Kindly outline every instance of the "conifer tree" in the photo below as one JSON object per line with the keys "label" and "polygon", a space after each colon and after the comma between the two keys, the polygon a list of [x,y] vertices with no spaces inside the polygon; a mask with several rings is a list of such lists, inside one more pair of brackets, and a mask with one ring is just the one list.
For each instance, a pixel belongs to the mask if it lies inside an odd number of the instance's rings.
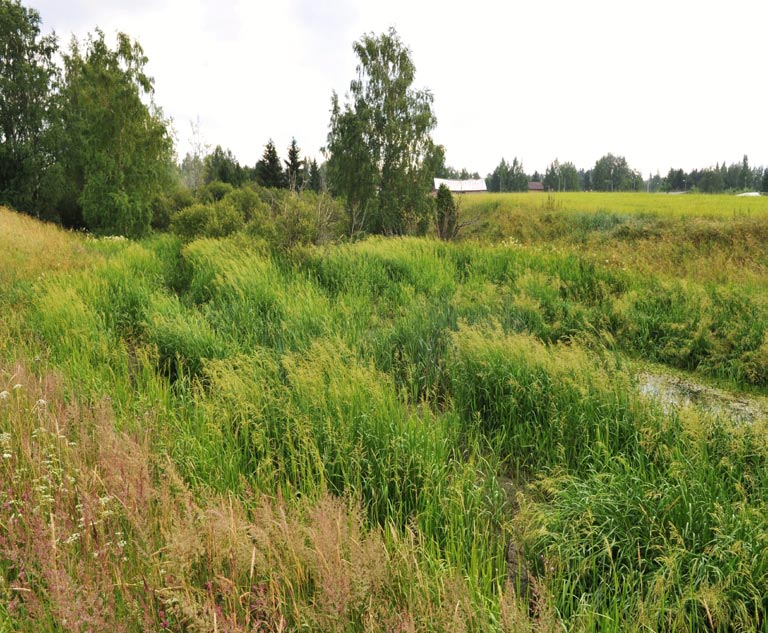
{"label": "conifer tree", "polygon": [[286,181],[276,149],[272,140],[270,139],[265,148],[262,158],[256,165],[256,174],[259,184],[265,187],[278,188],[284,188],[286,185]]}
{"label": "conifer tree", "polygon": [[298,191],[303,188],[304,174],[302,162],[300,158],[300,150],[294,137],[288,149],[288,158],[285,162],[286,169],[285,174],[288,188],[292,190]]}
{"label": "conifer tree", "polygon": [[322,182],[319,168],[317,163],[314,158],[310,163],[309,170],[308,185],[309,189],[316,192],[320,192],[322,187]]}
{"label": "conifer tree", "polygon": [[435,224],[439,238],[443,240],[451,240],[456,237],[458,230],[458,218],[457,207],[450,190],[445,184],[441,184],[437,191],[436,202]]}

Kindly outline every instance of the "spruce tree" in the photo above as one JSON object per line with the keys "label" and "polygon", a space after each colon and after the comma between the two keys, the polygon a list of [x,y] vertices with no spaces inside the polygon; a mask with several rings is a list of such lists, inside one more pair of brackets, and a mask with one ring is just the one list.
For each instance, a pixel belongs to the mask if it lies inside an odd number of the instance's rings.
{"label": "spruce tree", "polygon": [[286,170],[285,174],[288,188],[297,191],[303,189],[304,179],[304,173],[302,167],[302,162],[300,158],[300,150],[294,137],[288,149],[288,158],[285,162]]}
{"label": "spruce tree", "polygon": [[286,185],[286,181],[276,149],[272,140],[270,139],[265,148],[262,158],[256,165],[256,174],[259,184],[265,187],[278,188],[284,188]]}
{"label": "spruce tree", "polygon": [[313,159],[310,164],[308,172],[309,172],[308,186],[311,191],[320,192],[322,187],[322,182],[319,168],[317,163],[315,159]]}

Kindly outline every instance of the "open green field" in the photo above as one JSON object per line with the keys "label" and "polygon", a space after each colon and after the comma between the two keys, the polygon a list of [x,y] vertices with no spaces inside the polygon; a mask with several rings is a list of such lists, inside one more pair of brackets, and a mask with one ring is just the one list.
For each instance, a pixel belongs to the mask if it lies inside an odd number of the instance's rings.
{"label": "open green field", "polygon": [[768,238],[768,197],[748,198],[725,196],[606,193],[524,194],[507,193],[462,196],[459,203],[462,219],[467,225],[460,234],[461,239],[560,250],[576,254],[598,265],[640,276],[727,286],[736,284],[741,291],[750,290],[755,297],[768,296],[768,255],[764,249]]}
{"label": "open green field", "polygon": [[72,235],[0,208],[0,631],[119,630],[226,631],[614,631],[765,630],[768,621],[768,418],[760,414],[745,422],[716,409],[671,407],[640,394],[640,376],[651,371],[722,389],[764,411],[768,387],[768,199],[594,194],[540,196],[503,194],[464,198],[460,212],[476,219],[456,244],[409,237],[275,251],[243,235],[185,243],[165,234],[139,242]]}
{"label": "open green field", "polygon": [[487,213],[497,209],[531,212],[554,209],[568,213],[586,213],[605,212],[621,214],[636,214],[669,217],[693,217],[726,218],[765,217],[768,213],[768,196],[744,197],[728,195],[694,194],[674,195],[659,193],[556,192],[550,193],[524,192],[520,193],[486,193],[463,196],[462,207],[470,212],[480,208]]}

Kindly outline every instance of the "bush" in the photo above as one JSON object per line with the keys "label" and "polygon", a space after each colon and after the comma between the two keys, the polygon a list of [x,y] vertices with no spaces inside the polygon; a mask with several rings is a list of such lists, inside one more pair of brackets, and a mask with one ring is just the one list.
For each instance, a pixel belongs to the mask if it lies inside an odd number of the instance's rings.
{"label": "bush", "polygon": [[247,187],[242,187],[229,192],[224,196],[223,200],[230,203],[243,214],[246,222],[257,219],[268,217],[270,213],[270,207],[253,188]]}
{"label": "bush", "polygon": [[328,194],[305,191],[300,193],[282,190],[262,190],[263,196],[269,206],[269,213],[254,214],[248,228],[250,234],[265,240],[273,246],[282,249],[304,244],[313,244],[326,243],[342,232],[340,226],[343,216],[343,210],[340,204]]}
{"label": "bush", "polygon": [[180,237],[191,240],[197,237],[223,237],[242,229],[244,225],[244,216],[231,202],[223,201],[206,204],[196,204],[180,211],[171,219],[171,230]]}
{"label": "bush", "polygon": [[171,219],[175,212],[192,205],[195,201],[191,192],[185,187],[180,186],[168,193],[159,193],[152,199],[151,206],[152,214],[151,227],[156,230],[167,230],[170,225]]}
{"label": "bush", "polygon": [[212,181],[202,188],[199,194],[199,199],[203,202],[208,203],[222,200],[226,195],[232,192],[234,188],[231,184],[219,181]]}

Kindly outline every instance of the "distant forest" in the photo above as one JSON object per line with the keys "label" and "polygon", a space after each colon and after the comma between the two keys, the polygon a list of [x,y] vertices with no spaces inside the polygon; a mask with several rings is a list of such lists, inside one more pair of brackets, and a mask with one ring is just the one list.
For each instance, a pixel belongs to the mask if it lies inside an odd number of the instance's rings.
{"label": "distant forest", "polygon": [[[496,192],[513,191],[525,191],[531,181],[543,183],[545,189],[555,191],[631,191],[721,193],[747,191],[759,191],[768,192],[768,169],[762,166],[750,167],[748,156],[744,155],[742,161],[726,165],[725,161],[714,166],[687,172],[682,169],[670,169],[665,177],[657,174],[644,179],[640,172],[631,168],[624,157],[607,154],[598,160],[591,169],[579,169],[571,162],[560,163],[557,159],[549,164],[544,174],[536,172],[530,175],[525,172],[522,162],[515,158],[509,164],[503,158],[494,171],[485,178],[488,190]],[[465,171],[447,168],[438,176],[449,178],[479,177],[477,173],[470,175]]]}

